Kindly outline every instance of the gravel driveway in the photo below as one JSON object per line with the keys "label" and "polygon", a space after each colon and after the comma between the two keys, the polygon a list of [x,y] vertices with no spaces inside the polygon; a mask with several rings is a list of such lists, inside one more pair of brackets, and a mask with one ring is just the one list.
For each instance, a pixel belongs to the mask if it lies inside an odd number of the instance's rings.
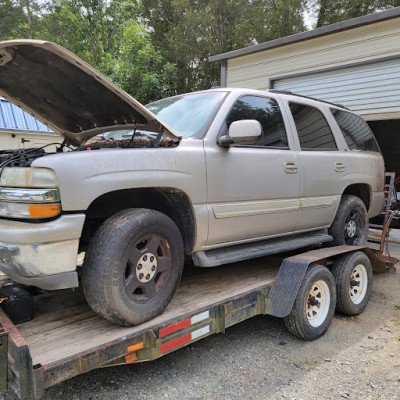
{"label": "gravel driveway", "polygon": [[[400,396],[400,270],[393,274],[375,275],[372,298],[365,312],[356,318],[336,315],[330,328],[324,336],[312,342],[305,342],[288,335],[282,320],[266,316],[258,316],[228,329],[225,334],[214,335],[157,360],[145,363],[93,371],[48,389],[43,400],[104,399],[178,399],[305,399],[371,399],[398,400]],[[400,245],[392,249],[394,255],[400,256]],[[15,396],[9,393],[4,400],[16,400]]]}

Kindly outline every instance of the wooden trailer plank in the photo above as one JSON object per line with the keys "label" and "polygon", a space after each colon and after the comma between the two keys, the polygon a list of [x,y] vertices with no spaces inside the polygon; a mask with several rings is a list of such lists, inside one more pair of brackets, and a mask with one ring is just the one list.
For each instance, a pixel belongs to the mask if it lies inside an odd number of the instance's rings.
{"label": "wooden trailer plank", "polygon": [[33,320],[18,326],[21,333],[26,339],[32,355],[33,365],[39,364],[43,366],[88,350],[108,342],[120,339],[151,328],[156,325],[163,324],[179,318],[184,314],[206,307],[229,298],[273,283],[280,263],[276,258],[264,258],[257,260],[253,260],[211,269],[200,270],[194,275],[184,277],[173,299],[163,314],[138,326],[126,328],[118,326],[97,316],[86,303],[80,290],[69,290],[50,293],[37,298],[35,302],[35,316]]}

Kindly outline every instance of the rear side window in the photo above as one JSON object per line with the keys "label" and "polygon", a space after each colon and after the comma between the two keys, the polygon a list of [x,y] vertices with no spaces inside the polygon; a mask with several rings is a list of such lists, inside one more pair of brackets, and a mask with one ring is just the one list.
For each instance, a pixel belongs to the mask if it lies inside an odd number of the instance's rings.
{"label": "rear side window", "polygon": [[352,150],[356,150],[372,152],[380,152],[380,150],[373,133],[366,122],[359,116],[342,110],[334,109],[330,109],[342,132],[348,147]]}
{"label": "rear side window", "polygon": [[288,142],[283,119],[278,103],[274,99],[255,96],[243,96],[237,100],[228,115],[226,121],[226,126],[228,129],[232,122],[245,119],[253,119],[257,120],[262,124],[263,132],[261,139],[257,142],[248,146],[259,147],[268,147],[288,149]]}
{"label": "rear side window", "polygon": [[337,150],[336,142],[329,126],[323,114],[317,108],[307,105],[298,103],[290,102],[289,106],[292,113],[298,134],[301,150]]}

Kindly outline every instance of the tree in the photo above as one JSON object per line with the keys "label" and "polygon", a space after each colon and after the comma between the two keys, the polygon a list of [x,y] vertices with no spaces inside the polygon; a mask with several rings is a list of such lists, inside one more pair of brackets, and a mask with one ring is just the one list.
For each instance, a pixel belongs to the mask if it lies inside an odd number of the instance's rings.
{"label": "tree", "polygon": [[50,1],[47,6],[47,12],[43,16],[43,24],[45,28],[42,33],[42,37],[56,42],[61,45],[67,48],[96,67],[102,63],[103,57],[107,57],[117,51],[120,38],[123,32],[123,28],[126,21],[130,19],[136,20],[138,12],[138,6],[135,0],[125,0],[121,1],[115,0],[57,0],[55,1]]}
{"label": "tree", "polygon": [[138,100],[144,104],[158,99],[176,94],[176,66],[170,63],[166,63],[159,52],[155,49],[150,40],[149,34],[145,29],[135,22],[131,22],[126,25],[120,41],[119,51],[114,57],[110,57],[100,66],[100,70],[114,82]]}
{"label": "tree", "polygon": [[304,8],[304,0],[154,0],[142,0],[143,6],[143,15],[151,29],[151,36],[154,44],[167,60],[178,65],[178,92],[184,92],[198,89],[209,88],[213,80],[218,80],[219,68],[217,64],[208,62],[209,56],[251,45],[263,41],[289,35],[304,30],[302,13]]}
{"label": "tree", "polygon": [[40,26],[38,22],[39,18],[40,5],[37,1],[29,0],[2,0],[0,3],[0,40],[19,38],[35,38]]}
{"label": "tree", "polygon": [[311,2],[311,7],[318,10],[317,13],[317,20],[316,27],[320,27],[369,14],[391,8],[400,6],[400,0],[318,0]]}

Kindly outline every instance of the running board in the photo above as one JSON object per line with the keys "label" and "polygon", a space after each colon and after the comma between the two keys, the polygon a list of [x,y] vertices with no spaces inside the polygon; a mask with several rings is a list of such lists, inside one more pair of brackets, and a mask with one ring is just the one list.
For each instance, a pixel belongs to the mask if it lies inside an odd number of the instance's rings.
{"label": "running board", "polygon": [[204,251],[196,252],[191,256],[195,265],[201,267],[213,267],[221,265],[274,254],[293,250],[306,247],[312,245],[319,244],[332,241],[334,239],[327,232],[327,230],[322,230],[305,234],[254,242],[239,245]]}

